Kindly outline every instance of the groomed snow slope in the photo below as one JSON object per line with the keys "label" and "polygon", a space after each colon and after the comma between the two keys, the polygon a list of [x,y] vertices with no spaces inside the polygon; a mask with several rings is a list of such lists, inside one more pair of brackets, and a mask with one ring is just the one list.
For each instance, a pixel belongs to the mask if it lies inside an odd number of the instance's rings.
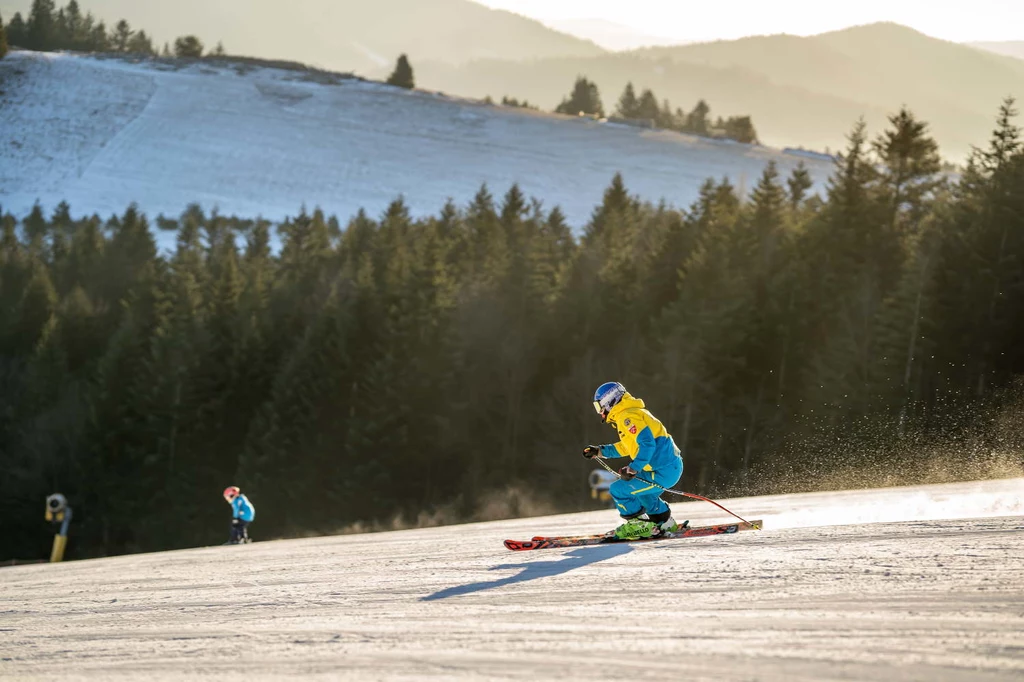
{"label": "groomed snow slope", "polygon": [[[742,515],[765,519],[765,531],[666,542],[513,553],[502,548],[503,538],[605,529],[617,519],[612,511],[377,534],[315,538],[0,569],[0,679],[17,679],[334,679],[353,680],[552,679],[824,682],[830,680],[1015,681],[1024,677],[1024,478],[980,483],[741,499],[726,503]],[[676,513],[700,524],[724,518],[706,503],[676,504]]]}
{"label": "groomed snow slope", "polygon": [[[693,201],[705,178],[729,176],[735,184],[751,189],[769,159],[778,160],[780,172],[787,175],[800,159],[774,150],[512,109],[358,81],[269,68],[242,69],[203,63],[184,67],[157,61],[134,64],[120,59],[14,51],[0,65],[0,207],[24,216],[38,199],[48,211],[66,199],[76,215],[121,213],[133,201],[150,214],[178,215],[193,201],[226,214],[277,220],[317,206],[345,220],[362,207],[377,216],[397,195],[403,195],[415,215],[436,214],[448,196],[465,205],[485,181],[499,197],[515,182],[550,208],[559,204],[575,228],[584,225],[615,172],[621,171],[630,190],[647,199],[684,207]],[[820,187],[831,170],[828,161],[804,159]]]}

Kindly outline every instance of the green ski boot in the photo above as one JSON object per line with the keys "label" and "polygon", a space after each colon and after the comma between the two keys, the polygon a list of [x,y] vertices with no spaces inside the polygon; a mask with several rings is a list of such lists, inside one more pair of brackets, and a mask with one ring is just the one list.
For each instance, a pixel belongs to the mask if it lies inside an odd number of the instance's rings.
{"label": "green ski boot", "polygon": [[639,539],[650,538],[657,528],[656,524],[648,520],[637,517],[629,519],[614,530],[614,537],[618,540],[635,540]]}

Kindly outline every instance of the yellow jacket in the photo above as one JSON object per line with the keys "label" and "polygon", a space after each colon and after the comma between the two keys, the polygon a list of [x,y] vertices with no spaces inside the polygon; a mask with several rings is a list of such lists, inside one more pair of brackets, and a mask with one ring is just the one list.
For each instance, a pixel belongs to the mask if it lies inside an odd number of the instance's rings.
{"label": "yellow jacket", "polygon": [[646,409],[643,400],[633,397],[627,392],[619,403],[609,411],[607,422],[617,429],[620,440],[616,444],[601,445],[601,456],[608,458],[627,457],[632,459],[631,467],[637,471],[656,471],[680,454],[672,438],[663,425],[651,412]]}

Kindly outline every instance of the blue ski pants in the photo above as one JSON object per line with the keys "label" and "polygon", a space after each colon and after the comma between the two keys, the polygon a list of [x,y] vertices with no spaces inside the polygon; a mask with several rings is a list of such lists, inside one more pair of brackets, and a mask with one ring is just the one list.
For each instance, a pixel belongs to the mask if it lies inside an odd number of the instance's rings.
{"label": "blue ski pants", "polygon": [[669,463],[656,470],[639,472],[636,478],[629,481],[619,480],[611,484],[609,491],[621,516],[632,517],[644,512],[651,514],[661,514],[668,510],[668,506],[661,498],[662,489],[652,485],[648,481],[656,483],[665,488],[671,488],[681,479],[683,468],[682,458],[677,456]]}

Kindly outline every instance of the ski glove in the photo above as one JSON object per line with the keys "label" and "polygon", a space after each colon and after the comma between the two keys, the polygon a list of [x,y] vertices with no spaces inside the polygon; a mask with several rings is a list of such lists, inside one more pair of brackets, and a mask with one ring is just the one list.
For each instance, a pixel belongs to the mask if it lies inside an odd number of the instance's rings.
{"label": "ski glove", "polygon": [[618,473],[621,479],[625,481],[630,481],[638,474],[628,465],[619,469]]}
{"label": "ski glove", "polygon": [[600,456],[601,451],[601,447],[593,445],[587,445],[583,452],[583,457],[589,459]]}

